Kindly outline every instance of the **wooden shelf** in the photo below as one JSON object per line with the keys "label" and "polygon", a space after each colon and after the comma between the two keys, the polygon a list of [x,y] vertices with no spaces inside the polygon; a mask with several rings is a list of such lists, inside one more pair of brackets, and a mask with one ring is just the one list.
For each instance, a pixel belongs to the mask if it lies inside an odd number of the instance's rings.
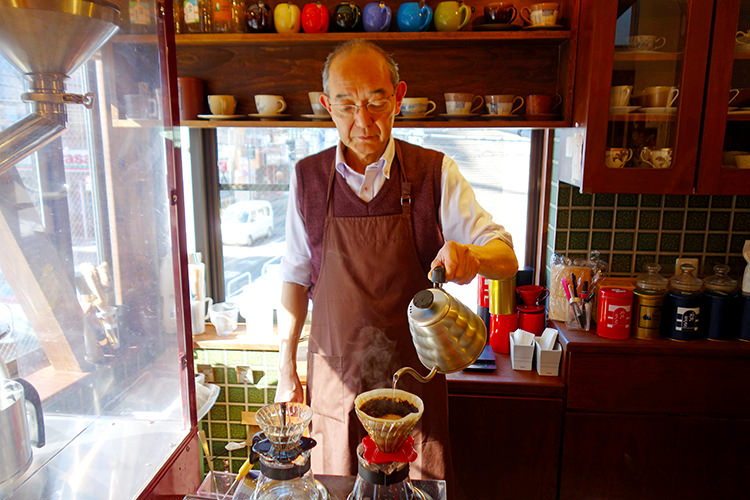
{"label": "wooden shelf", "polygon": [[672,122],[676,120],[678,114],[644,113],[623,113],[619,114],[610,114],[609,121],[639,122]]}
{"label": "wooden shelf", "polygon": [[664,61],[675,61],[683,59],[683,53],[679,52],[640,51],[642,52],[634,51],[627,51],[623,50],[621,51],[615,51],[614,56],[614,62],[623,61],[632,61],[636,62],[651,61],[655,61],[659,62]]}
{"label": "wooden shelf", "polygon": [[728,113],[727,116],[727,121],[750,121],[750,110],[749,112],[737,113]]}
{"label": "wooden shelf", "polygon": [[[546,128],[567,127],[571,125],[563,120],[548,121],[502,120],[492,120],[477,119],[473,120],[442,120],[396,121],[393,128],[529,128]],[[221,120],[186,120],[180,122],[180,126],[203,129],[213,129],[230,127],[235,128],[257,128],[270,127],[305,128],[334,128],[333,121],[311,120]]]}

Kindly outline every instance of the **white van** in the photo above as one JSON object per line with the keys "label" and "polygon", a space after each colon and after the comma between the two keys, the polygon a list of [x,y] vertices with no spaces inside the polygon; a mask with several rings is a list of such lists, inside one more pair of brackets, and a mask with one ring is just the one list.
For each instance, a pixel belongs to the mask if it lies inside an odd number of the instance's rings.
{"label": "white van", "polygon": [[257,241],[263,238],[269,238],[273,233],[273,210],[270,202],[263,200],[248,200],[234,203],[222,211],[221,220],[222,244],[229,244],[252,245]]}

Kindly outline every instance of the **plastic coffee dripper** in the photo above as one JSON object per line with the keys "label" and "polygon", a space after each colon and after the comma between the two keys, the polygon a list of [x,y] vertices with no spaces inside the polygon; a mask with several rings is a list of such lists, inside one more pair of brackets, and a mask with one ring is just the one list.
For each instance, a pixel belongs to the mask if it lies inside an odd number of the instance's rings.
{"label": "plastic coffee dripper", "polygon": [[[424,406],[422,401],[418,396],[402,390],[384,389],[375,389],[356,396],[354,404],[356,414],[369,436],[375,443],[378,449],[385,453],[393,453],[399,450],[422,416]],[[366,402],[382,398],[395,401],[404,401],[416,408],[418,412],[412,412],[398,419],[374,417],[361,409]]]}

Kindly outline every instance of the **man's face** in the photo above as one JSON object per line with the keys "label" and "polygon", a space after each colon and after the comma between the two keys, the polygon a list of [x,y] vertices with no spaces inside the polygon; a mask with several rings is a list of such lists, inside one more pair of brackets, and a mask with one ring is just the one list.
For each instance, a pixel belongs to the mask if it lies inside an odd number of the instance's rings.
{"label": "man's face", "polygon": [[[401,102],[406,91],[406,84],[400,81],[394,89],[386,63],[380,54],[368,49],[360,49],[338,56],[329,67],[328,95],[324,95],[321,100],[330,113],[345,147],[348,161],[356,159],[360,165],[350,165],[356,169],[365,166],[378,160],[384,151],[390,138],[395,115],[400,111]],[[360,106],[352,113],[342,112],[339,105],[353,105]],[[378,104],[386,104],[382,112],[377,110]]]}

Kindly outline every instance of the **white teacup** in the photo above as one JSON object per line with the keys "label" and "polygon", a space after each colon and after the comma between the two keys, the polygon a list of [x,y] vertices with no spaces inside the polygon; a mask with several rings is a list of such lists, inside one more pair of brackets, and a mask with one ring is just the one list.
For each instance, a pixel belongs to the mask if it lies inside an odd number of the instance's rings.
{"label": "white teacup", "polygon": [[735,39],[737,43],[744,44],[750,44],[750,31],[744,32],[739,30],[736,34]]}
{"label": "white teacup", "polygon": [[557,24],[559,16],[559,3],[553,2],[544,2],[542,3],[533,4],[520,10],[521,17],[528,23],[533,26],[553,26]]}
{"label": "white teacup", "polygon": [[633,87],[628,85],[612,86],[611,88],[610,99],[610,107],[623,107],[628,106],[630,102],[630,98],[632,91]]}
{"label": "white teacup", "polygon": [[210,321],[215,328],[217,335],[222,336],[231,334],[238,327],[238,317],[239,309],[237,305],[227,302],[221,302],[210,305],[209,308],[209,315]]}
{"label": "white teacup", "polygon": [[736,155],[735,160],[737,168],[742,169],[750,169],[750,154],[745,153],[745,154]]}
{"label": "white teacup", "polygon": [[679,94],[679,89],[675,87],[665,86],[652,86],[644,89],[639,97],[641,101],[641,105],[645,107],[672,107],[674,104]]}
{"label": "white teacup", "polygon": [[480,96],[469,93],[457,93],[445,93],[446,109],[447,114],[456,115],[466,115],[477,112],[481,108],[484,103],[484,99]]}
{"label": "white teacup", "polygon": [[308,92],[308,96],[309,100],[314,115],[328,115],[328,112],[321,102],[321,97],[323,94],[323,92],[317,91]]}
{"label": "white teacup", "polygon": [[628,161],[632,158],[633,152],[631,148],[608,148],[605,152],[605,165],[609,168],[623,168]]}
{"label": "white teacup", "polygon": [[230,95],[209,95],[208,100],[209,108],[212,114],[217,115],[233,115],[236,108],[236,100],[234,96]]}
{"label": "white teacup", "polygon": [[664,37],[649,35],[635,35],[629,37],[629,48],[632,50],[649,51],[658,50],[664,47],[666,40]]}
{"label": "white teacup", "polygon": [[651,149],[644,147],[640,153],[640,159],[645,163],[655,168],[661,169],[670,167],[672,162],[672,155],[673,153],[671,148]]}
{"label": "white teacup", "polygon": [[436,103],[426,97],[412,97],[410,98],[403,98],[401,106],[401,115],[405,117],[419,117],[426,116],[433,112],[436,108]]}
{"label": "white teacup", "polygon": [[202,334],[205,330],[206,317],[208,313],[208,308],[210,308],[213,303],[213,298],[207,297],[202,300],[191,300],[191,311],[192,333],[194,335]]}
{"label": "white teacup", "polygon": [[283,97],[279,95],[265,95],[261,94],[254,97],[257,110],[259,115],[268,115],[268,116],[281,114],[285,111],[287,106]]}
{"label": "white teacup", "polygon": [[523,97],[510,94],[503,94],[501,95],[488,95],[484,97],[485,103],[488,113],[492,115],[507,116],[513,115],[517,111],[524,105],[525,101]]}

